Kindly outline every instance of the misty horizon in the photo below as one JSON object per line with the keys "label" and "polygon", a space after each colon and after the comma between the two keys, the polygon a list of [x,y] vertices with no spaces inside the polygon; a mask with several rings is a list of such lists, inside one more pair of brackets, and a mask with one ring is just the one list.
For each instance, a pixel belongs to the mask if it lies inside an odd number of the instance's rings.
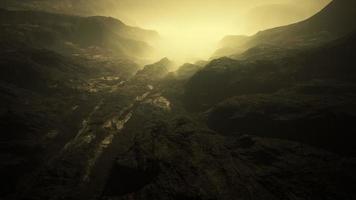
{"label": "misty horizon", "polygon": [[[48,9],[63,13],[89,16],[98,15],[114,17],[128,25],[153,30],[158,32],[161,38],[151,43],[157,52],[151,61],[166,57],[170,58],[180,64],[187,62],[193,62],[201,60],[209,60],[219,46],[219,42],[227,35],[252,35],[258,32],[266,29],[285,25],[304,20],[318,12],[328,4],[331,0],[321,0],[296,2],[289,0],[269,0],[267,1],[255,0],[249,2],[228,0],[220,1],[215,0],[203,1],[189,1],[185,0],[176,2],[158,0],[148,1],[122,0],[86,1],[84,2],[67,0],[59,2],[53,1],[47,3],[35,0],[34,6],[39,10]],[[30,3],[29,8],[33,7]]]}
{"label": "misty horizon", "polygon": [[[152,45],[158,50],[157,56],[153,60],[165,57],[167,57],[177,62],[178,65],[187,62],[195,62],[201,60],[209,60],[218,46],[220,41],[227,35],[252,35],[260,31],[270,28],[286,25],[307,19],[318,12],[328,4],[331,0],[323,0],[293,3],[294,1],[277,0],[263,1],[250,1],[246,4],[241,1],[182,1],[175,3],[159,1],[155,1],[142,3],[136,3],[133,0],[128,3],[124,1],[119,2],[117,11],[107,11],[110,16],[117,18],[128,24],[157,31],[160,35],[161,39]],[[121,10],[126,11],[121,14]]]}

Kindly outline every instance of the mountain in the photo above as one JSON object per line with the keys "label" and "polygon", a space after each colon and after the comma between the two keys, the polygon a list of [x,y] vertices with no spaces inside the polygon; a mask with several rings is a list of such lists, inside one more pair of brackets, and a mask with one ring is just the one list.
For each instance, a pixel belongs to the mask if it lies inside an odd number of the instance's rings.
{"label": "mountain", "polygon": [[180,66],[176,72],[176,74],[177,78],[182,79],[188,79],[190,78],[197,72],[201,69],[203,68],[203,66],[198,64],[197,64],[186,63],[181,66]]}
{"label": "mountain", "polygon": [[[85,120],[101,103],[106,98],[129,78],[135,74],[140,67],[134,62],[145,58],[153,51],[148,42],[158,37],[156,32],[128,26],[116,19],[107,17],[85,17],[36,11],[20,11],[0,9],[0,117],[1,121],[0,126],[2,148],[0,165],[1,185],[0,194],[1,198],[10,194],[15,195],[17,187],[27,188],[28,179],[35,175],[46,163],[49,155],[58,153],[63,147],[82,127]],[[121,98],[115,97],[115,103],[120,102]]]}
{"label": "mountain", "polygon": [[243,16],[244,20],[243,24],[241,24],[241,28],[247,32],[252,33],[257,30],[264,30],[297,22],[307,18],[308,13],[312,10],[313,4],[322,2],[324,0],[319,0],[318,2],[312,1],[307,1],[303,2],[304,6],[299,6],[295,4],[289,4],[285,2],[276,3],[270,2],[266,2],[266,4],[257,5],[248,10]]}
{"label": "mountain", "polygon": [[173,65],[173,63],[167,58],[162,58],[162,59],[155,63],[148,65],[144,66],[144,68],[143,69],[138,71],[136,75],[136,77],[141,77],[147,79],[153,80],[157,79],[162,78],[166,75],[167,75]]}
{"label": "mountain", "polygon": [[[253,48],[242,55],[240,60],[235,60],[226,57],[214,60],[192,77],[185,86],[185,101],[188,108],[200,112],[207,111],[208,117],[208,123],[214,130],[228,134],[251,134],[266,137],[275,137],[300,141],[341,153],[355,155],[356,153],[351,147],[354,136],[349,130],[353,130],[356,117],[355,106],[356,72],[355,68],[356,64],[356,32],[324,45],[306,50],[291,50],[287,52],[282,49],[258,48]],[[260,126],[255,126],[256,122]]]}
{"label": "mountain", "polygon": [[[297,23],[285,26],[274,28],[259,32],[253,36],[241,39],[241,36],[230,36],[223,41],[223,44],[229,43],[235,45],[231,46],[225,46],[218,50],[213,57],[230,56],[235,56],[245,51],[250,48],[261,45],[273,45],[281,47],[294,48],[299,48],[315,46],[331,41],[348,34],[356,30],[356,22],[351,19],[356,19],[356,11],[353,9],[356,5],[355,1],[349,0],[334,0],[320,12],[308,19]],[[242,40],[236,44],[235,40]]]}
{"label": "mountain", "polygon": [[111,0],[104,0],[100,1],[90,0],[45,0],[47,1],[41,0],[2,0],[0,3],[0,7],[13,10],[26,10],[45,11],[55,13],[59,13],[71,15],[75,14],[76,15],[88,16],[99,15],[107,16],[109,14],[105,11],[111,11],[111,13],[115,12],[115,8],[117,5],[115,1]]}
{"label": "mountain", "polygon": [[217,58],[232,54],[232,52],[236,53],[237,54],[238,52],[241,53],[245,50],[243,49],[237,49],[237,47],[245,45],[249,40],[250,39],[248,36],[240,35],[228,35],[230,36],[225,36],[219,43],[218,48],[219,49],[214,52],[213,58]]}
{"label": "mountain", "polygon": [[0,181],[1,188],[0,193],[1,198],[13,192],[22,179],[25,183],[25,178],[42,166],[50,153],[56,152],[63,147],[65,141],[73,136],[82,125],[82,119],[89,115],[92,107],[96,106],[106,91],[119,84],[128,76],[132,70],[137,71],[138,67],[134,62],[124,61],[118,61],[112,64],[99,61],[95,62],[76,57],[68,57],[46,49],[23,45],[22,43],[2,42],[0,46],[0,124],[0,138],[2,145],[0,165],[0,176],[5,178]]}
{"label": "mountain", "polygon": [[[152,32],[130,27],[115,19],[103,17],[84,17],[35,11],[15,11],[1,10],[0,22],[0,199],[63,199],[82,200],[86,199],[149,200],[257,200],[338,199],[343,200],[356,199],[355,145],[356,101],[356,31],[331,42],[307,49],[286,48],[270,44],[257,45],[240,54],[237,60],[225,57],[208,62],[204,61],[183,65],[175,73],[173,64],[167,57],[141,68],[133,60],[142,57],[147,47],[145,36],[149,38]],[[88,6],[84,0],[72,1],[15,0],[11,2],[36,7],[41,3],[58,8],[75,5],[73,10]]]}
{"label": "mountain", "polygon": [[153,52],[153,48],[148,45],[148,40],[155,40],[158,36],[156,32],[128,26],[116,19],[108,17],[83,17],[35,11],[11,11],[0,9],[1,41],[8,41],[22,42],[29,45],[54,50],[63,54],[76,55],[87,55],[87,57],[100,56],[112,56],[133,59],[142,59],[148,56]]}
{"label": "mountain", "polygon": [[[356,175],[354,171],[355,162],[353,158],[345,158],[333,153],[291,141],[244,135],[236,135],[228,136],[226,132],[217,132],[208,128],[193,115],[187,112],[166,95],[171,86],[165,84],[154,78],[142,79],[145,74],[158,73],[158,80],[167,73],[170,62],[167,58],[146,67],[130,79],[114,79],[96,71],[84,75],[73,73],[71,69],[84,69],[89,66],[71,61],[67,61],[57,54],[43,52],[39,54],[57,61],[52,63],[43,63],[43,58],[31,57],[23,60],[29,68],[40,69],[62,69],[62,73],[68,72],[84,83],[61,79],[60,83],[67,83],[75,89],[73,93],[67,91],[59,92],[60,84],[55,88],[53,93],[41,93],[31,89],[19,90],[0,90],[4,112],[0,115],[2,147],[0,164],[1,182],[0,194],[3,199],[106,199],[136,199],[140,200],[161,199],[177,200],[194,199],[204,200],[219,199],[223,200],[238,199],[269,199],[273,200],[288,199],[325,199],[331,197],[344,200],[354,199]],[[115,78],[117,73],[111,73]]]}
{"label": "mountain", "polygon": [[213,60],[191,78],[186,87],[188,98],[192,97],[191,102],[196,106],[204,107],[203,105],[210,101],[210,106],[231,95],[240,95],[251,93],[266,93],[273,92],[301,83],[314,80],[330,80],[346,82],[353,82],[355,77],[355,56],[356,34],[352,33],[344,37],[324,45],[306,50],[299,50],[291,49],[288,51],[283,48],[277,48],[273,46],[258,47],[252,48],[239,56],[240,60],[236,60],[225,57]]}

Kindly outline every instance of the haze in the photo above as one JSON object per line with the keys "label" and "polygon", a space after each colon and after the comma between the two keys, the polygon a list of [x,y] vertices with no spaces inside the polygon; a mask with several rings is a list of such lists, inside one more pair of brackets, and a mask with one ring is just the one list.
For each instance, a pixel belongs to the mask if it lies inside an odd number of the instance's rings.
{"label": "haze", "polygon": [[162,37],[161,42],[154,44],[159,51],[157,57],[166,56],[179,62],[183,62],[209,58],[209,57],[216,48],[218,41],[226,35],[235,34],[253,34],[260,30],[299,21],[304,19],[316,13],[331,1],[327,0],[251,0],[247,1],[241,0],[182,0],[178,1],[158,0],[113,0],[105,4],[103,0],[101,4],[98,8],[102,9],[96,14],[111,15],[120,19],[129,24],[158,31]]}
{"label": "haze", "polygon": [[[46,3],[52,6],[56,1],[56,6],[63,10],[68,10],[68,12],[87,15],[103,15],[116,17],[127,24],[155,30],[162,36],[162,40],[153,44],[158,51],[156,57],[168,57],[178,62],[183,62],[209,58],[212,53],[216,50],[218,41],[222,39],[225,35],[253,34],[260,30],[278,26],[288,24],[302,20],[316,13],[331,1],[329,0],[219,0],[182,0],[178,1],[172,0],[103,0],[99,1],[95,0],[63,0],[59,1],[55,0],[51,0]],[[37,0],[43,4],[44,1]]]}

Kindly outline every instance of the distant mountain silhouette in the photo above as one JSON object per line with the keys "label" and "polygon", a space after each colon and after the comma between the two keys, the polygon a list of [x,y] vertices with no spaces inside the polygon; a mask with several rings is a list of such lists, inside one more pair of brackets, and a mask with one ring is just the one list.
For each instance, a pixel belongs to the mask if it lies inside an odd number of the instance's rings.
{"label": "distant mountain silhouette", "polygon": [[130,58],[142,58],[149,55],[154,50],[148,45],[147,41],[156,39],[159,37],[156,32],[128,26],[116,19],[108,17],[83,17],[34,11],[10,11],[1,9],[0,14],[1,40],[9,42],[10,41],[22,42],[26,44],[38,47],[47,48],[67,54],[83,54],[83,50],[87,54],[96,55],[101,54],[106,55],[113,54],[117,57]]}
{"label": "distant mountain silhouette", "polygon": [[[306,20],[293,24],[261,31],[250,37],[243,38],[240,36],[230,36],[224,39],[222,43],[224,47],[218,50],[213,57],[228,56],[239,54],[250,48],[260,45],[273,45],[290,48],[298,48],[314,46],[333,40],[346,35],[356,30],[356,21],[354,20],[356,17],[356,2],[351,0],[335,0],[317,14]],[[235,45],[224,45],[229,43]],[[236,40],[240,41],[237,44]]]}
{"label": "distant mountain silhouette", "polygon": [[73,15],[91,16],[100,14],[101,15],[105,15],[105,10],[116,9],[111,6],[113,1],[111,0],[103,0],[99,1],[95,0],[1,0],[0,7],[2,8],[18,10],[28,10],[45,11],[55,13],[59,13]]}

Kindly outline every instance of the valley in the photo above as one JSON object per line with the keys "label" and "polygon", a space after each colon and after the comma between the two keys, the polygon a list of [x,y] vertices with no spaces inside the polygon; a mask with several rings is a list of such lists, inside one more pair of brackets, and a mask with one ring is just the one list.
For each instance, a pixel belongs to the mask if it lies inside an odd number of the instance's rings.
{"label": "valley", "polygon": [[[109,17],[87,17],[61,13],[46,12],[41,10],[22,10],[0,9],[0,122],[0,199],[13,200],[67,199],[134,200],[257,200],[261,199],[280,200],[312,199],[317,200],[336,199],[347,200],[356,198],[356,152],[354,148],[356,113],[356,23],[344,20],[356,16],[352,8],[354,2],[346,0],[335,0],[314,16],[301,22],[260,32],[252,36],[226,36],[211,59],[177,65],[171,59],[163,56],[158,60],[151,61],[155,50],[151,43],[160,37],[157,32],[127,25],[119,20]],[[32,3],[21,4],[18,0],[16,5],[28,6]]]}

